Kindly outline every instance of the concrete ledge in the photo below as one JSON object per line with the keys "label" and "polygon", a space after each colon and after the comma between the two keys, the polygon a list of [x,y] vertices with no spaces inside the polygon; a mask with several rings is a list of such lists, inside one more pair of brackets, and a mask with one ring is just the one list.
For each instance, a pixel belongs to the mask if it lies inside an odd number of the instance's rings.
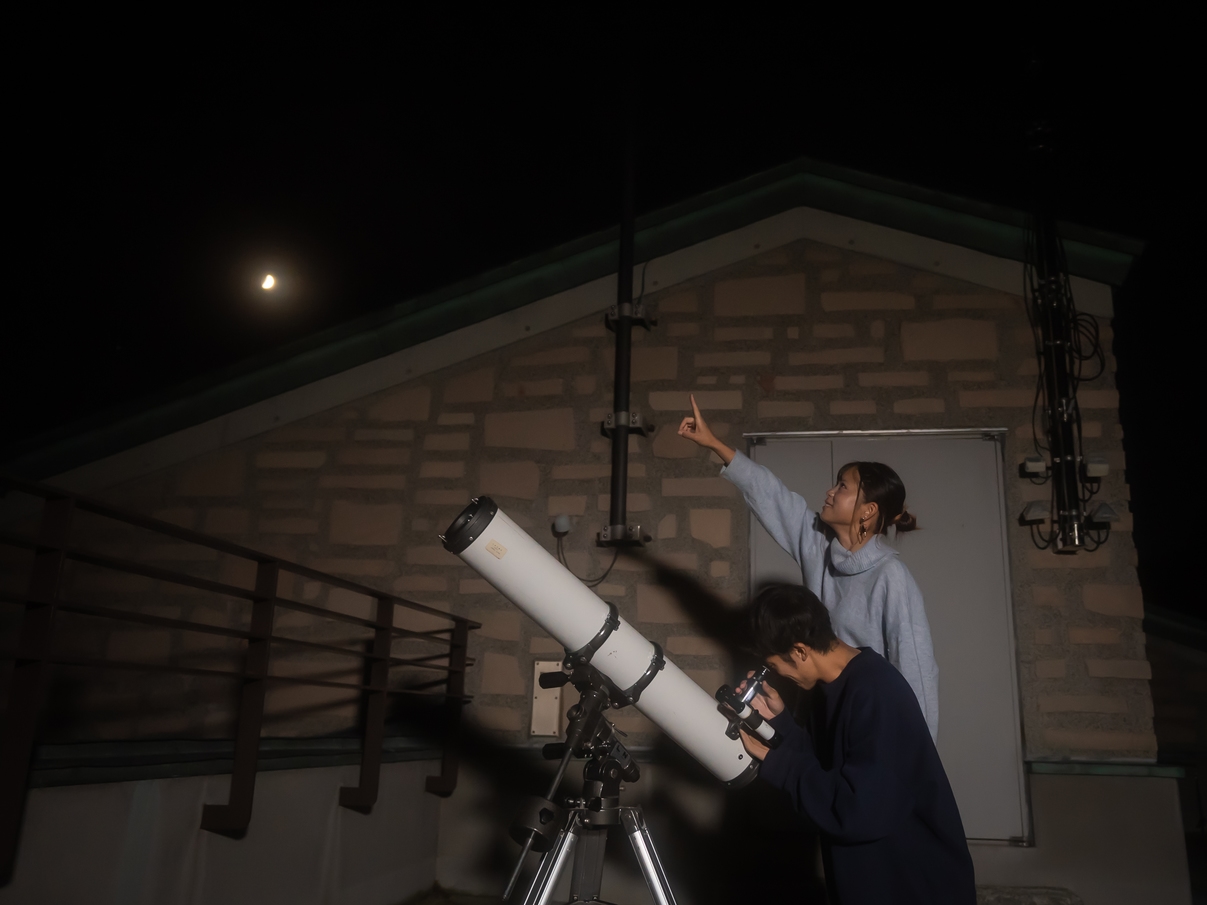
{"label": "concrete ledge", "polygon": [[[74,785],[227,774],[233,770],[234,740],[164,740],[89,743],[41,746],[35,750],[29,788],[47,788]],[[315,739],[263,739],[260,743],[257,772],[352,765],[361,763],[361,740],[354,738],[319,738]],[[417,738],[395,737],[385,739],[383,745],[383,763],[438,759],[441,755],[440,744]]]}
{"label": "concrete ledge", "polygon": [[1185,778],[1185,769],[1179,766],[1145,763],[1116,763],[1061,761],[1027,761],[1026,766],[1030,774],[1063,775],[1149,777],[1180,779]]}
{"label": "concrete ledge", "polygon": [[383,765],[377,804],[368,815],[339,806],[339,789],[357,783],[358,770],[352,766],[270,772],[257,777],[253,815],[246,836],[236,840],[199,829],[203,805],[226,801],[230,779],[218,775],[30,790],[13,882],[0,891],[0,905],[25,905],[32,903],[154,902],[158,905],[291,905],[322,902],[368,905],[404,902],[435,882],[436,826],[441,800],[424,792],[424,779],[436,766],[432,760]]}
{"label": "concrete ledge", "polygon": [[977,905],[1083,905],[1084,900],[1069,890],[1049,887],[998,887],[983,886],[977,888]]}

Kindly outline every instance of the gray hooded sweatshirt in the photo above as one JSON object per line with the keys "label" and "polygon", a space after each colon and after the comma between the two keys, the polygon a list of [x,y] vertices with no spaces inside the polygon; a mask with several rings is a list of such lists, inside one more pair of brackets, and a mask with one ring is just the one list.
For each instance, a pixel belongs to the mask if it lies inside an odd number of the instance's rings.
{"label": "gray hooded sweatshirt", "polygon": [[789,490],[772,472],[738,452],[722,474],[741,490],[749,507],[772,538],[800,564],[804,586],[816,594],[829,611],[837,638],[855,647],[869,647],[883,656],[900,671],[915,693],[933,739],[938,739],[938,671],[921,593],[908,569],[882,535],[877,535],[856,552],[847,551],[836,539],[828,540],[820,520],[801,496]]}

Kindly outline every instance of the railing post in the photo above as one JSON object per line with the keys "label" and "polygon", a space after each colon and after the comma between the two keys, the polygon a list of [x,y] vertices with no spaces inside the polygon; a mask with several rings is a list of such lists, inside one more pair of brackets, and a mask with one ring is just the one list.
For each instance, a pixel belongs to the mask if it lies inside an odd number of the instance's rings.
{"label": "railing post", "polygon": [[246,832],[251,816],[265,698],[266,677],[269,671],[270,651],[280,566],[274,560],[258,564],[245,667],[245,677],[241,688],[233,767],[228,803],[224,805],[204,805],[201,829],[239,838]]}
{"label": "railing post", "polygon": [[367,692],[367,703],[362,742],[362,757],[358,787],[342,787],[340,791],[340,806],[369,814],[378,796],[386,710],[386,691],[390,664],[387,658],[391,655],[394,608],[393,599],[381,596],[377,601],[375,620],[376,626],[370,652],[378,659],[372,660],[368,671],[368,685],[377,690]]}
{"label": "railing post", "polygon": [[463,704],[469,628],[467,620],[457,619],[452,633],[449,660],[450,673],[446,690],[444,730],[445,736],[440,775],[426,777],[426,792],[447,798],[455,790],[458,776],[460,723]]}
{"label": "railing post", "polygon": [[45,501],[25,605],[16,634],[17,640],[6,709],[0,713],[0,886],[8,884],[14,869],[26,796],[29,769],[39,721],[51,675],[50,655],[63,565],[74,508],[74,499],[58,498]]}

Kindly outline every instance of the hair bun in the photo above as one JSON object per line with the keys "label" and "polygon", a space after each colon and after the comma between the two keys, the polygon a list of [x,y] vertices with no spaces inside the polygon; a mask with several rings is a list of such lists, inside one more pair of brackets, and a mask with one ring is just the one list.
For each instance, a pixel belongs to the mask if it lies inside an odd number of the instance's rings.
{"label": "hair bun", "polygon": [[898,533],[912,531],[917,529],[917,519],[913,514],[903,509],[901,513],[893,520],[893,524]]}

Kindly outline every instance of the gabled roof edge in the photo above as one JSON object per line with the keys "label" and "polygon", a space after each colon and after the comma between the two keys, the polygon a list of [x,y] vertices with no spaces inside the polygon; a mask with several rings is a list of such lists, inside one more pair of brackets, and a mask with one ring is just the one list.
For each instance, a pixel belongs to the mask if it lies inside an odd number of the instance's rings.
{"label": "gabled roof edge", "polygon": [[[615,227],[575,240],[318,333],[122,407],[45,434],[8,451],[5,469],[26,477],[41,479],[249,405],[615,272],[618,231]],[[801,159],[637,218],[636,261],[655,258],[796,207],[809,207],[889,227],[1009,259],[1023,260],[1027,217],[1019,212],[809,160]],[[1071,274],[1119,286],[1144,245],[1137,240],[1061,223]]]}

